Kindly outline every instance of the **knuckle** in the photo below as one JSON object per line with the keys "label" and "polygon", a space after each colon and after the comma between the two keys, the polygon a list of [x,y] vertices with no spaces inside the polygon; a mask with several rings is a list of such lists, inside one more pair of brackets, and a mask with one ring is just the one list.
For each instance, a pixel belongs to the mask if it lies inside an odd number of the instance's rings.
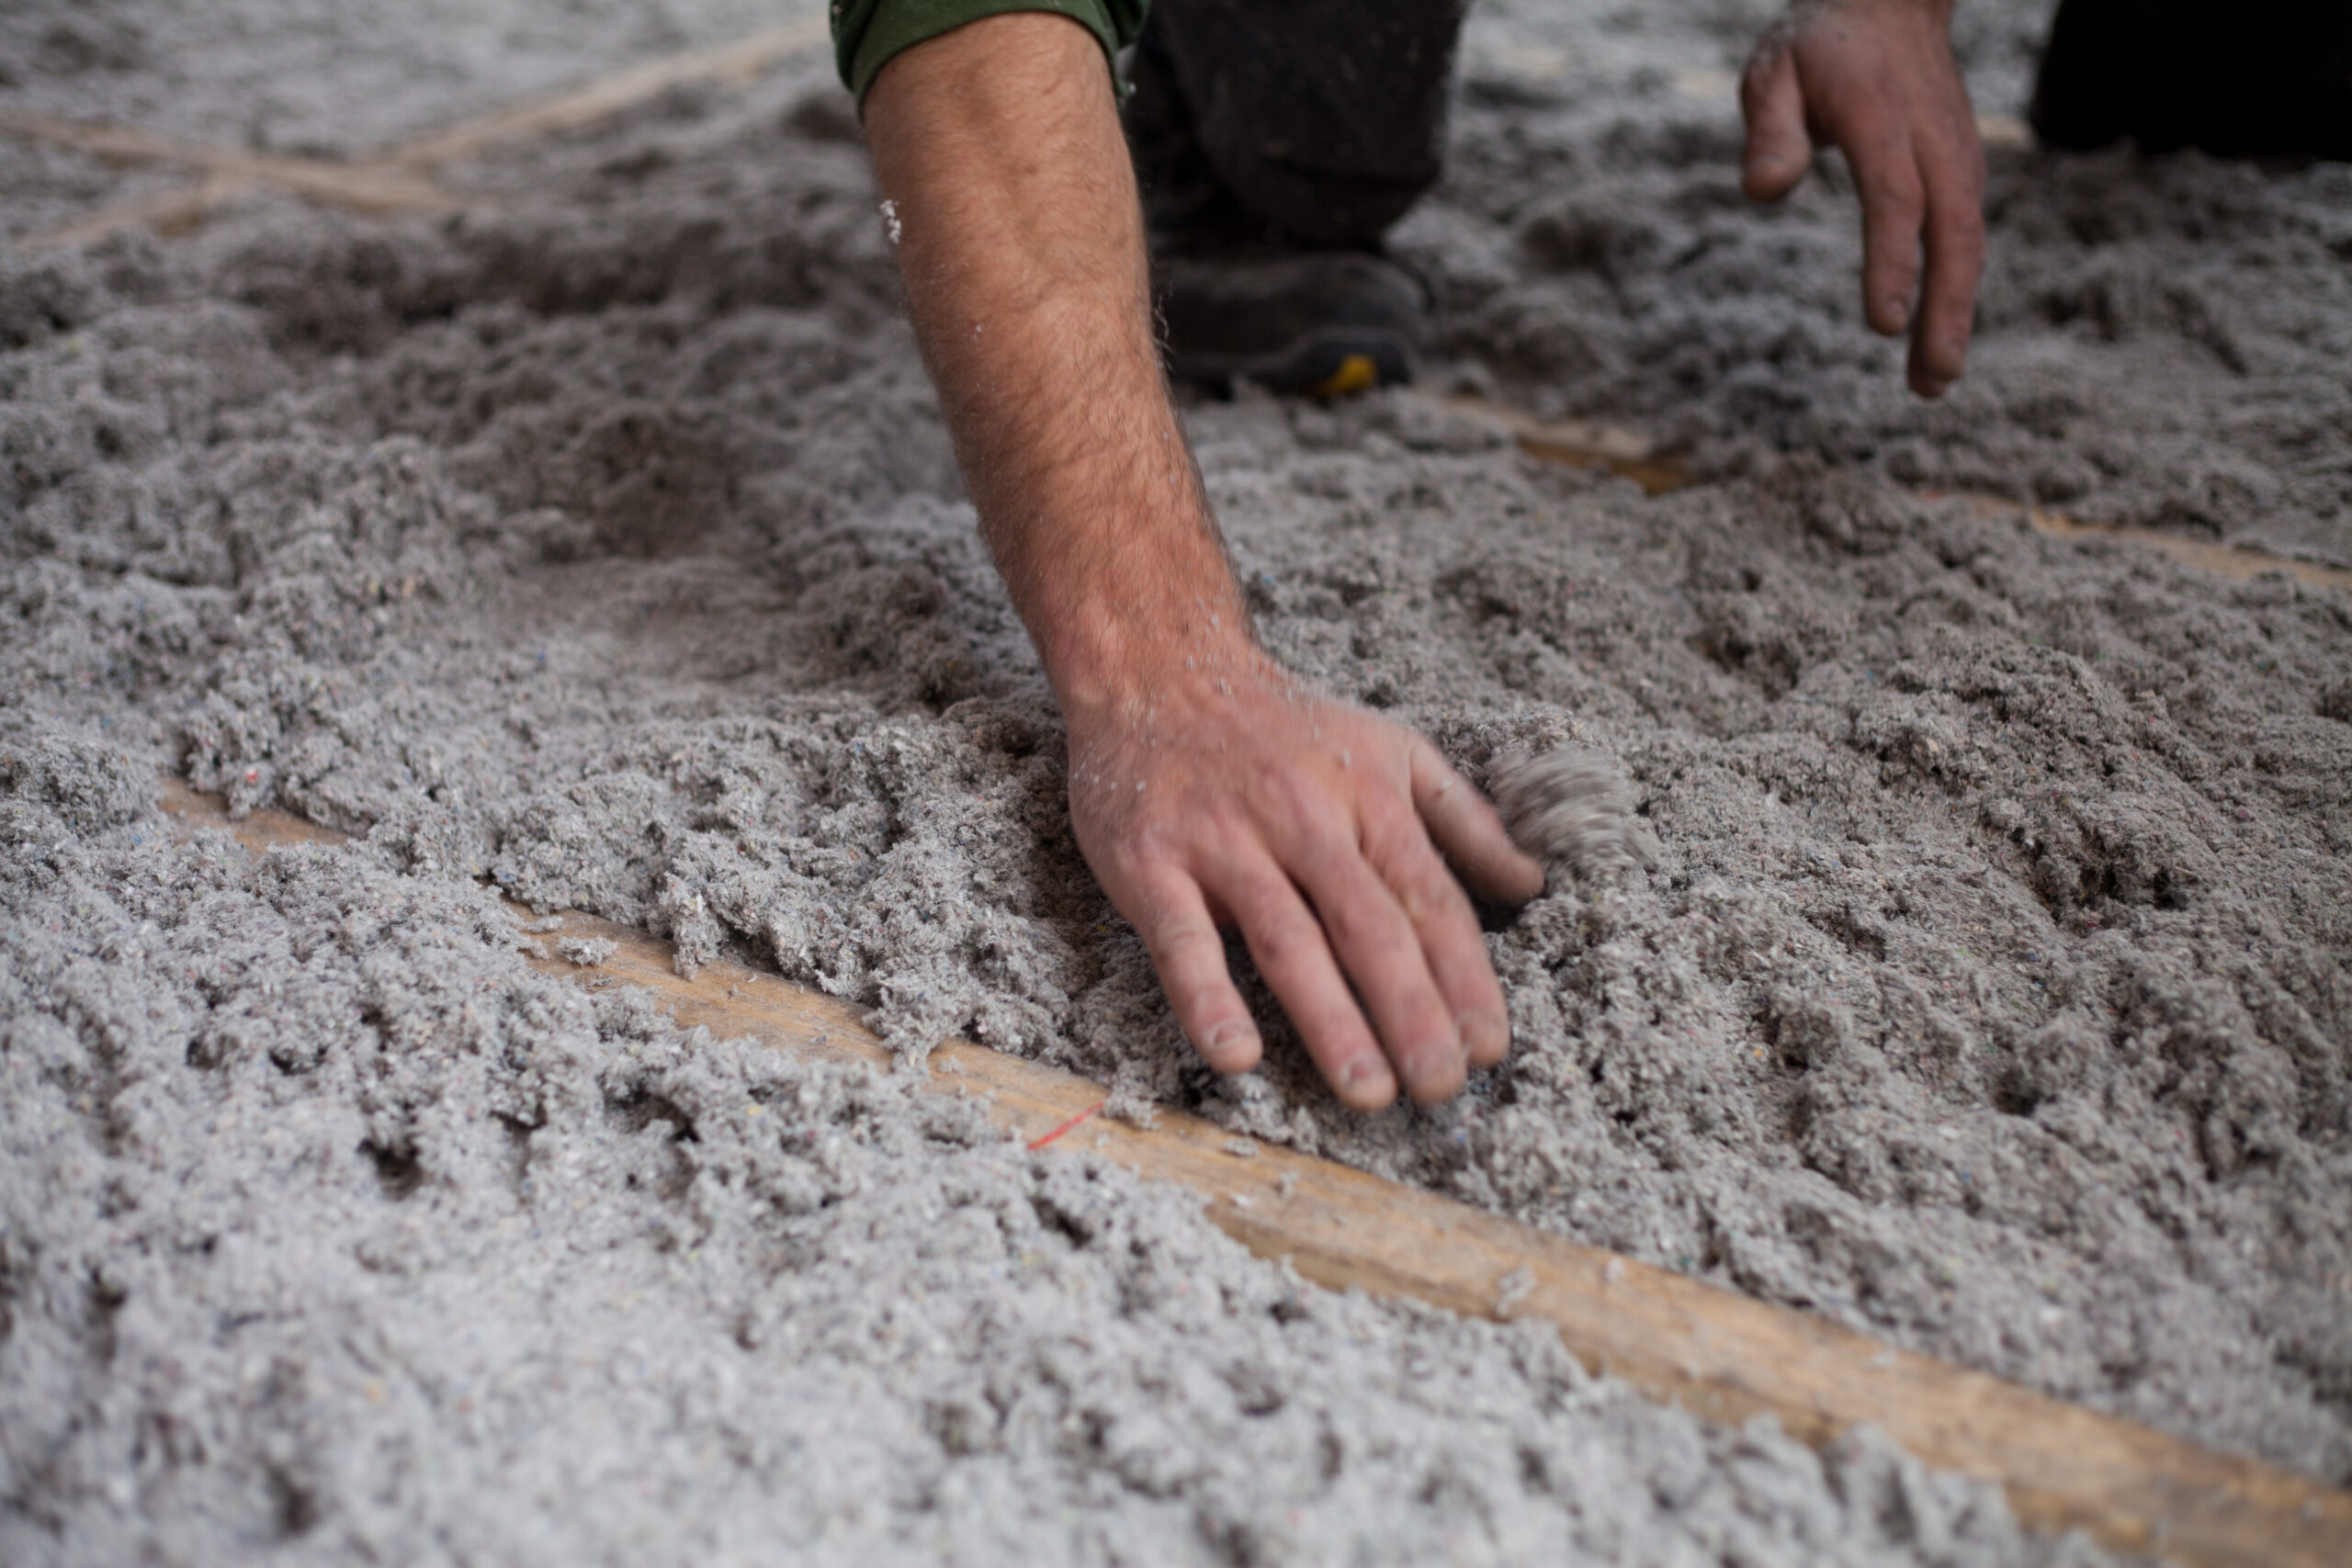
{"label": "knuckle", "polygon": [[1336,949],[1351,959],[1351,968],[1363,966],[1367,962],[1384,959],[1394,944],[1377,910],[1367,908],[1361,898],[1333,900],[1329,908],[1318,912]]}
{"label": "knuckle", "polygon": [[1192,1028],[1204,1032],[1221,1020],[1221,1016],[1227,1010],[1227,987],[1204,982],[1186,987],[1179,994],[1171,994],[1171,1004],[1179,1019]]}
{"label": "knuckle", "polygon": [[1866,207],[1884,219],[1909,214],[1915,217],[1925,214],[1925,187],[1906,150],[1901,152],[1875,147],[1858,158],[1857,183]]}
{"label": "knuckle", "polygon": [[1396,890],[1408,918],[1418,927],[1426,928],[1468,913],[1467,900],[1456,882],[1442,867],[1433,864],[1420,868],[1415,874],[1400,879]]}
{"label": "knuckle", "polygon": [[1428,834],[1417,818],[1406,821],[1385,821],[1373,826],[1365,834],[1364,855],[1380,878],[1410,913],[1414,899],[1427,897],[1431,872],[1442,873],[1442,865]]}
{"label": "knuckle", "polygon": [[1407,754],[1408,779],[1432,798],[1442,800],[1451,796],[1456,787],[1468,782],[1449,758],[1426,740],[1417,736]]}
{"label": "knuckle", "polygon": [[1183,966],[1196,959],[1209,941],[1209,934],[1189,919],[1173,919],[1154,928],[1146,936],[1147,951],[1156,964],[1164,968]]}
{"label": "knuckle", "polygon": [[1907,233],[1918,228],[1926,215],[1926,204],[1923,193],[1917,185],[1896,183],[1882,188],[1876,202],[1882,220],[1892,228]]}
{"label": "knuckle", "polygon": [[1173,864],[1181,858],[1179,849],[1164,824],[1146,821],[1127,832],[1120,833],[1101,846],[1101,854],[1109,871],[1132,882],[1149,882],[1163,868]]}
{"label": "knuckle", "polygon": [[1418,845],[1427,844],[1427,832],[1419,812],[1413,808],[1408,798],[1378,793],[1367,801],[1360,818],[1360,836],[1366,856],[1378,864],[1401,859]]}
{"label": "knuckle", "polygon": [[1287,837],[1317,844],[1329,837],[1329,826],[1333,817],[1331,793],[1324,780],[1309,768],[1291,765],[1277,772],[1270,781],[1277,824]]}
{"label": "knuckle", "polygon": [[1920,271],[1920,264],[1915,247],[1897,245],[1890,243],[1870,259],[1866,275],[1875,292],[1896,294],[1907,299],[1917,287]]}
{"label": "knuckle", "polygon": [[[1417,810],[1403,808],[1367,813],[1363,836],[1364,857],[1394,886],[1425,874],[1428,868],[1438,862],[1432,837],[1432,822]],[[1449,796],[1464,795],[1465,799],[1442,801],[1439,809],[1452,813],[1443,823],[1458,830],[1475,820],[1472,792],[1464,789],[1448,792]]]}
{"label": "knuckle", "polygon": [[1311,921],[1301,914],[1286,912],[1268,919],[1252,934],[1250,943],[1261,967],[1272,973],[1294,974],[1302,968],[1314,955],[1320,940]]}
{"label": "knuckle", "polygon": [[1419,924],[1420,918],[1444,907],[1444,896],[1453,886],[1453,877],[1417,822],[1399,828],[1388,828],[1364,844],[1364,853],[1408,919]]}

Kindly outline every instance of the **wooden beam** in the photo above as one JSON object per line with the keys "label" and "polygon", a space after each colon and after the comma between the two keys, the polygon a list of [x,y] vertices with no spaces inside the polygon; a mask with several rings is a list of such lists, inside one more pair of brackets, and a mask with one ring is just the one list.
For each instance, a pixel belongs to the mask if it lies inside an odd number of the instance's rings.
{"label": "wooden beam", "polygon": [[[1588,469],[1604,469],[1633,479],[1649,495],[1662,494],[1691,482],[1678,455],[1664,451],[1637,430],[1607,423],[1569,419],[1547,421],[1477,396],[1444,398],[1442,406],[1510,434],[1521,449],[1540,459]],[[2052,537],[2106,539],[2160,553],[2184,564],[2234,581],[2246,581],[2267,572],[2283,571],[2312,586],[2352,591],[2352,570],[2278,555],[2257,547],[2227,544],[2165,531],[2079,520],[2060,512],[1982,493],[1928,491],[1922,499],[1951,499],[1987,514],[2023,513],[2033,528]]]}
{"label": "wooden beam", "polygon": [[262,186],[273,186],[373,215],[447,211],[460,203],[431,177],[440,165],[481,154],[503,144],[583,128],[683,85],[745,83],[783,60],[824,43],[829,28],[822,15],[800,18],[730,42],[651,61],[558,93],[424,133],[367,158],[350,161],[255,153],[175,140],[138,130],[12,110],[0,110],[0,131],[83,151],[108,160],[198,170],[209,177],[192,187],[101,207],[65,223],[23,236],[17,243],[28,249],[80,243],[125,227],[148,226],[170,234],[197,227],[223,201]]}
{"label": "wooden beam", "polygon": [[230,175],[215,174],[204,175],[198,182],[93,209],[62,224],[19,236],[16,243],[26,251],[85,243],[122,229],[142,227],[164,238],[173,238],[191,232],[207,221],[218,208],[257,188],[253,182]]}
{"label": "wooden beam", "polygon": [[[2304,1476],[2073,1406],[1980,1373],[1905,1351],[1810,1314],[1775,1306],[1283,1147],[1253,1145],[1200,1119],[1169,1110],[1146,1127],[1099,1116],[1105,1092],[1088,1079],[953,1040],[933,1053],[921,1089],[972,1098],[1031,1146],[1081,1151],[1201,1194],[1212,1221],[1248,1247],[1327,1286],[1416,1300],[1472,1316],[1543,1319],[1585,1364],[1711,1418],[1733,1422],[1769,1413],[1801,1439],[1822,1445],[1859,1424],[1872,1424],[1928,1464],[2002,1485],[2020,1519],[2040,1529],[2081,1529],[2106,1544],[2201,1568],[2337,1568],[2352,1538],[2352,1497]],[[791,1055],[895,1069],[893,1057],[852,1006],[729,960],[702,965],[690,980],[677,975],[668,943],[592,916],[565,913],[561,936],[612,941],[616,951],[593,969],[545,953],[532,966],[564,978],[605,977],[658,993],[678,1026],[752,1038]],[[218,827],[256,851],[340,838],[299,819],[265,810],[231,821],[220,801],[167,782],[164,807],[189,830]]]}
{"label": "wooden beam", "polygon": [[[2154,551],[2196,569],[2235,581],[2246,581],[2271,571],[2283,571],[2309,585],[2352,591],[2352,571],[2319,563],[2275,555],[2259,547],[2228,544],[2170,532],[2129,525],[2086,522],[2052,510],[2036,506],[2023,508],[2035,530],[2060,538],[2102,538]],[[1960,498],[1982,513],[2014,513],[2020,503],[1996,497],[1965,494]]]}
{"label": "wooden beam", "polygon": [[413,171],[376,163],[346,164],[327,160],[254,153],[177,141],[136,130],[0,108],[0,131],[83,151],[111,162],[180,166],[248,184],[268,184],[377,215],[442,210],[453,205],[447,193]]}
{"label": "wooden beam", "polygon": [[679,87],[698,84],[747,84],[781,61],[823,44],[829,37],[828,18],[820,15],[800,18],[728,43],[690,51],[627,69],[580,86],[457,123],[405,141],[379,154],[379,163],[422,171],[479,154],[498,145],[584,128]]}

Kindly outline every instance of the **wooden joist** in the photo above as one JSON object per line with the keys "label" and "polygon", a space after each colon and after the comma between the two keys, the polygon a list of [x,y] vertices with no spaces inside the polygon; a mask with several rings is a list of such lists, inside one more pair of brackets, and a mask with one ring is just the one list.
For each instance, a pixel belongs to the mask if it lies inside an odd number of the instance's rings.
{"label": "wooden joist", "polygon": [[736,40],[656,60],[567,89],[421,134],[370,156],[352,161],[255,153],[187,141],[127,128],[0,108],[0,132],[85,152],[107,161],[182,168],[206,176],[189,187],[102,207],[56,227],[20,237],[17,243],[29,249],[85,243],[119,229],[144,225],[170,234],[196,227],[219,205],[260,188],[274,187],[372,215],[454,210],[461,201],[434,179],[435,170],[513,142],[583,129],[676,88],[702,84],[730,85],[749,81],[785,59],[818,47],[829,37],[822,15],[799,18]]}
{"label": "wooden joist", "polygon": [[746,84],[782,61],[823,44],[830,35],[826,17],[820,14],[783,24],[741,39],[649,62],[570,89],[457,123],[407,141],[379,155],[378,163],[423,171],[475,156],[501,145],[583,129],[682,86]]}
{"label": "wooden joist", "polygon": [[[1989,1376],[1903,1350],[1804,1313],[1775,1306],[1292,1150],[1250,1144],[1199,1118],[1163,1111],[1148,1128],[1100,1115],[1104,1091],[1088,1079],[954,1040],[933,1052],[922,1088],[980,1100],[997,1120],[1032,1145],[1085,1153],[1201,1194],[1208,1218],[1259,1256],[1286,1261],[1318,1284],[1418,1301],[1474,1316],[1544,1320],[1585,1364],[1712,1418],[1733,1421],[1769,1413],[1800,1438],[1821,1445],[1859,1424],[1873,1425],[1928,1464],[2000,1484],[2021,1519],[2041,1529],[2081,1529],[2106,1544],[2203,1568],[2336,1568],[2352,1540],[2352,1496],[2293,1472],[2073,1406]],[[799,1058],[895,1066],[851,1006],[729,960],[679,976],[668,943],[589,915],[568,913],[560,936],[613,941],[615,953],[589,970],[550,953],[533,966],[571,980],[602,976],[656,992],[680,1027],[751,1038]],[[273,811],[230,820],[220,801],[167,784],[165,807],[189,828],[221,827],[252,850],[336,840],[338,835]]]}
{"label": "wooden joist", "polygon": [[[1568,419],[1548,421],[1474,395],[1442,399],[1446,409],[1510,434],[1521,450],[1540,459],[1587,469],[1603,469],[1635,481],[1648,495],[1663,494],[1692,482],[1680,460],[1637,430],[1603,422]],[[2085,521],[2053,510],[1983,493],[1927,493],[1923,499],[1952,499],[1985,514],[2022,513],[2034,530],[2059,538],[2108,540],[2157,552],[2182,564],[2233,581],[2247,581],[2267,572],[2283,571],[2312,586],[2352,591],[2352,570],[2274,554],[2258,547],[2227,544],[2177,532]]]}
{"label": "wooden joist", "polygon": [[11,110],[0,110],[0,131],[84,152],[110,162],[180,167],[233,182],[240,186],[269,185],[376,215],[439,210],[452,205],[451,198],[430,181],[409,170],[380,164],[346,164],[320,159],[256,153],[181,141],[136,130]]}

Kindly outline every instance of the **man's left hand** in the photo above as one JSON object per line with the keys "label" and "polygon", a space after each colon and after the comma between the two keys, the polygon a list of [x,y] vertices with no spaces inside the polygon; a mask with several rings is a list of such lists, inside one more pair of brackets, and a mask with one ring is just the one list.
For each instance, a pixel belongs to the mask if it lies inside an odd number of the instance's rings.
{"label": "man's left hand", "polygon": [[1816,146],[1836,145],[1848,159],[1863,207],[1865,315],[1871,328],[1890,337],[1910,333],[1908,383],[1922,397],[1939,397],[1963,371],[1984,252],[1984,160],[1975,121],[1948,38],[1951,0],[1802,0],[1759,43],[1742,79],[1742,107],[1747,124],[1743,187],[1753,200],[1777,201],[1802,181]]}

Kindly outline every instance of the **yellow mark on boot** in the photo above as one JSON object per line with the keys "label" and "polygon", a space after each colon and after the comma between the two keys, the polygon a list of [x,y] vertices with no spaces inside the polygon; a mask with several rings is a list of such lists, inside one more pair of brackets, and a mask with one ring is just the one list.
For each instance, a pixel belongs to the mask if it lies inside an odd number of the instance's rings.
{"label": "yellow mark on boot", "polygon": [[1374,386],[1380,378],[1373,357],[1361,354],[1344,355],[1339,367],[1332,374],[1309,389],[1314,395],[1330,397],[1358,392]]}

